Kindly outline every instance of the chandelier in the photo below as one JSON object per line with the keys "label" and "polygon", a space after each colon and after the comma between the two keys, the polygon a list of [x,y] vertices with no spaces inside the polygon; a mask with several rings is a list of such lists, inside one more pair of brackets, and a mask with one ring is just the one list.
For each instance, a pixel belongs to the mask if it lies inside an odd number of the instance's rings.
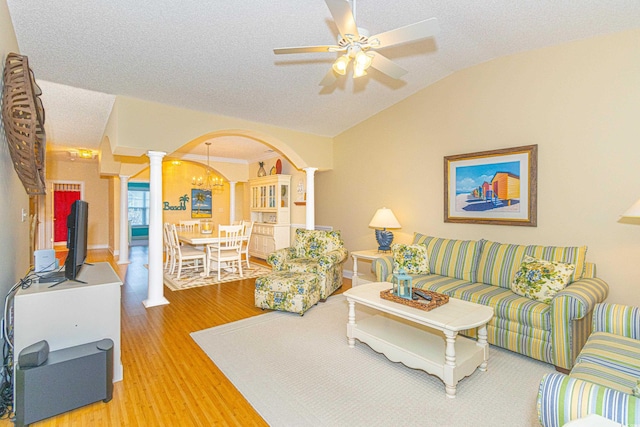
{"label": "chandelier", "polygon": [[222,190],[224,183],[222,178],[215,177],[212,173],[209,165],[210,157],[210,153],[209,153],[211,142],[206,142],[207,148],[207,167],[205,176],[193,177],[192,180],[192,186],[201,188],[212,191],[215,190]]}

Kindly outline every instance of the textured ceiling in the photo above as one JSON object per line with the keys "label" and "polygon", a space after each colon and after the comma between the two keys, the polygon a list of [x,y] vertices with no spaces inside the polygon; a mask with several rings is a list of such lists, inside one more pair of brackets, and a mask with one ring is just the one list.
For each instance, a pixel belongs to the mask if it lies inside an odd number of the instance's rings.
{"label": "textured ceiling", "polygon": [[[155,0],[63,1],[7,0],[21,52],[27,56],[38,80],[47,81],[43,97],[50,135],[54,143],[76,144],[85,137],[73,135],[80,125],[96,119],[95,125],[102,132],[107,118],[102,114],[113,99],[107,95],[122,95],[270,124],[326,136],[334,136],[410,95],[458,70],[502,56],[566,42],[640,27],[640,0],[480,0],[474,1],[462,0],[359,0],[355,15],[358,25],[374,34],[433,17],[438,19],[440,32],[435,38],[387,48],[382,53],[410,72],[400,80],[393,80],[374,70],[362,78],[341,77],[334,87],[324,88],[318,86],[337,54],[321,53],[275,56],[273,48],[336,43],[337,31],[324,0],[251,0],[247,1]],[[96,92],[95,105],[91,105],[89,90]],[[69,86],[66,96],[60,85]],[[87,146],[100,142],[87,140]]]}

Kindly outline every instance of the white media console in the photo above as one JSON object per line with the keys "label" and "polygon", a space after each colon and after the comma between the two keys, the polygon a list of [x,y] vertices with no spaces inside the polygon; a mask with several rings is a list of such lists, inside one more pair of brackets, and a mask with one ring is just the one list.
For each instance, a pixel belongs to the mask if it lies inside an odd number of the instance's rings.
{"label": "white media console", "polygon": [[26,347],[42,340],[47,340],[51,351],[62,349],[108,338],[113,341],[113,382],[123,380],[123,371],[120,346],[121,338],[121,288],[122,282],[108,262],[102,262],[83,266],[77,278],[81,283],[73,281],[65,281],[51,288],[51,283],[35,283],[26,289],[18,289],[14,301],[14,361],[17,362],[20,351]]}

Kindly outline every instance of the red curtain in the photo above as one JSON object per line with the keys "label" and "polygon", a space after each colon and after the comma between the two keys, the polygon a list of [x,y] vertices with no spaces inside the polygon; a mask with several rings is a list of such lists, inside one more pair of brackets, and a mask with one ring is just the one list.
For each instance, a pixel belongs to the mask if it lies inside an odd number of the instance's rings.
{"label": "red curtain", "polygon": [[66,242],[67,238],[67,217],[70,213],[72,203],[76,200],[80,199],[80,191],[54,191],[54,242]]}

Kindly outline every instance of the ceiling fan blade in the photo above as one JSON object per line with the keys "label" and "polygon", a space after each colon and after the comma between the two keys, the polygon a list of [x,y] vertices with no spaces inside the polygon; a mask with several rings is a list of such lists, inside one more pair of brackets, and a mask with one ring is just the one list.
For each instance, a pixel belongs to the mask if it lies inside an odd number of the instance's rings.
{"label": "ceiling fan blade", "polygon": [[[436,18],[432,18],[395,29],[369,37],[369,43],[377,48],[382,48],[398,44],[417,40],[433,36],[439,32],[439,26]],[[379,42],[379,46],[375,46],[376,40]]]}
{"label": "ceiling fan blade", "polygon": [[275,54],[294,54],[299,53],[322,52],[335,52],[341,50],[340,46],[332,45],[326,45],[324,46],[307,46],[297,47],[275,48],[273,49]]}
{"label": "ceiling fan blade", "polygon": [[335,73],[331,67],[328,72],[319,84],[321,86],[329,86],[333,84],[337,79],[337,77]]}
{"label": "ceiling fan blade", "polygon": [[370,51],[369,54],[373,56],[371,66],[381,72],[395,79],[399,79],[403,76],[409,72],[387,58],[381,54],[377,52]]}
{"label": "ceiling fan blade", "polygon": [[357,27],[350,4],[345,0],[325,0],[328,7],[341,35],[346,38],[347,33],[348,34],[352,35],[354,40],[358,40],[360,38]]}

